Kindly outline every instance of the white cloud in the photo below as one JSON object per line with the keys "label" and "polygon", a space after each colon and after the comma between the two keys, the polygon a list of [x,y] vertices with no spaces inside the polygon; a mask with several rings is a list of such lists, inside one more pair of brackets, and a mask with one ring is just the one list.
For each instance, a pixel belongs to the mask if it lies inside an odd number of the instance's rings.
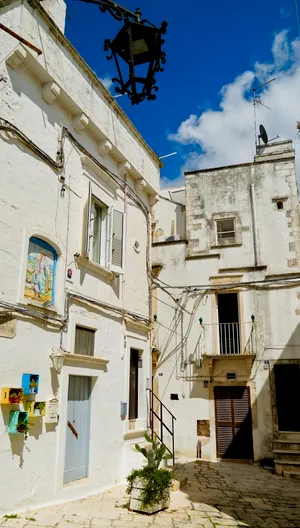
{"label": "white cloud", "polygon": [[[269,84],[259,93],[262,102],[272,110],[268,110],[259,104],[257,111],[257,124],[262,123],[268,131],[270,139],[280,133],[281,139],[292,139],[298,155],[296,159],[299,179],[300,177],[300,139],[297,135],[296,123],[300,118],[300,39],[289,42],[287,31],[282,31],[275,36],[272,49],[273,59],[272,64],[256,63],[252,71],[246,71],[240,75],[230,84],[223,86],[220,93],[222,97],[219,110],[206,110],[199,115],[192,114],[184,121],[180,125],[176,133],[169,136],[170,140],[178,142],[184,145],[192,145],[196,147],[192,152],[190,147],[183,170],[189,170],[213,167],[252,161],[254,153],[254,125],[252,95],[252,87],[276,75],[276,81]],[[180,184],[180,178],[175,181]],[[174,183],[169,180],[169,185]]]}
{"label": "white cloud", "polygon": [[113,85],[113,82],[111,78],[107,75],[106,75],[102,78],[100,78],[101,83],[102,83],[107,90],[111,93],[111,89]]}

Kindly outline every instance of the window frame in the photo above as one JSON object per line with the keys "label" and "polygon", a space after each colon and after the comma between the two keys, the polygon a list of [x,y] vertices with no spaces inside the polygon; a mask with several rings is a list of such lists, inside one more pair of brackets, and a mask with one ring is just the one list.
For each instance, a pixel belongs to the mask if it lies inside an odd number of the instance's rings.
{"label": "window frame", "polygon": [[[232,217],[224,218],[219,218],[215,220],[216,226],[216,245],[221,247],[225,247],[229,245],[233,245],[237,244],[236,220],[235,216],[230,216]],[[218,224],[223,222],[227,222],[233,220],[233,231],[223,231],[223,233],[233,233],[234,237],[223,238],[219,238],[219,234],[223,234],[222,233],[219,229]],[[222,243],[222,240],[227,241],[229,242]]]}
{"label": "window frame", "polygon": [[[93,328],[87,327],[83,325],[79,324],[76,324],[75,326],[74,339],[74,347],[73,351],[74,355],[83,355],[87,357],[95,357],[95,348],[96,334],[96,330]],[[76,349],[76,337],[77,329],[83,330],[85,331],[93,334],[93,347],[92,354],[83,354],[82,352],[80,353],[75,351]]]}
{"label": "window frame", "polygon": [[[85,257],[93,264],[116,274],[122,274],[124,267],[125,245],[125,234],[126,216],[124,212],[117,207],[109,206],[102,200],[98,198],[97,194],[92,192],[92,184],[89,180],[88,196],[85,208],[85,223],[83,235],[83,252]],[[105,215],[105,217],[102,222],[101,236],[100,263],[93,259],[93,247],[94,225],[92,216],[93,214],[93,203],[95,203],[101,208]],[[115,224],[115,213],[122,214],[121,249],[121,255],[120,257],[121,265],[113,264],[112,262],[112,258],[114,246],[114,230],[117,224]]]}
{"label": "window frame", "polygon": [[[89,259],[94,263],[101,266],[106,267],[107,259],[107,245],[106,241],[107,235],[107,231],[108,213],[109,207],[98,199],[94,194],[91,195],[90,222],[90,236],[92,240],[90,244]],[[98,252],[98,260],[95,260],[94,255],[95,224],[95,217],[93,212],[96,206],[101,209],[101,219],[99,223],[100,241]]]}

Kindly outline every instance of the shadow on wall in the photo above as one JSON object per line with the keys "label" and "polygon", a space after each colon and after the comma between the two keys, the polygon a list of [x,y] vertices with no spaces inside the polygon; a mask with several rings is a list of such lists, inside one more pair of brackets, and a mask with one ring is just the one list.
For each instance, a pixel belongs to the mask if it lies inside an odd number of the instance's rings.
{"label": "shadow on wall", "polygon": [[80,274],[80,285],[83,286],[85,278],[90,278],[91,276],[95,278],[101,284],[105,284],[109,283],[110,288],[112,289],[117,299],[120,299],[121,283],[121,276],[119,275],[112,280],[113,279],[108,279],[101,276],[98,272],[91,269],[90,265],[88,271],[83,263],[79,263],[78,268],[79,266]]}

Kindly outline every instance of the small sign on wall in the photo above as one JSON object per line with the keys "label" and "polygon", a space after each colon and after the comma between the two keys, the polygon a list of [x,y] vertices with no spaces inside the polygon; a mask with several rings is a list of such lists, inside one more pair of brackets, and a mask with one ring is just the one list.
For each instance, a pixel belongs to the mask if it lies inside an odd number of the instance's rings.
{"label": "small sign on wall", "polygon": [[211,437],[210,436],[210,424],[209,420],[197,420],[197,436]]}
{"label": "small sign on wall", "polygon": [[46,408],[45,423],[57,423],[58,421],[58,407],[59,403],[57,399],[55,398],[54,398],[46,402]]}

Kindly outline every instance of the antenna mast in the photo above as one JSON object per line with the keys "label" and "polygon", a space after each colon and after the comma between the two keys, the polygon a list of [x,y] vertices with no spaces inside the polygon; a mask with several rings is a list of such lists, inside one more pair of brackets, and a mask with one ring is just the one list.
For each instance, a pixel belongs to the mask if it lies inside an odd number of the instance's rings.
{"label": "antenna mast", "polygon": [[262,105],[266,108],[271,109],[265,105],[261,102],[260,97],[256,95],[256,91],[266,85],[276,80],[276,76],[264,83],[253,88],[253,101],[254,119],[254,123],[255,143],[255,147],[257,147],[257,123],[256,108],[258,105]]}

